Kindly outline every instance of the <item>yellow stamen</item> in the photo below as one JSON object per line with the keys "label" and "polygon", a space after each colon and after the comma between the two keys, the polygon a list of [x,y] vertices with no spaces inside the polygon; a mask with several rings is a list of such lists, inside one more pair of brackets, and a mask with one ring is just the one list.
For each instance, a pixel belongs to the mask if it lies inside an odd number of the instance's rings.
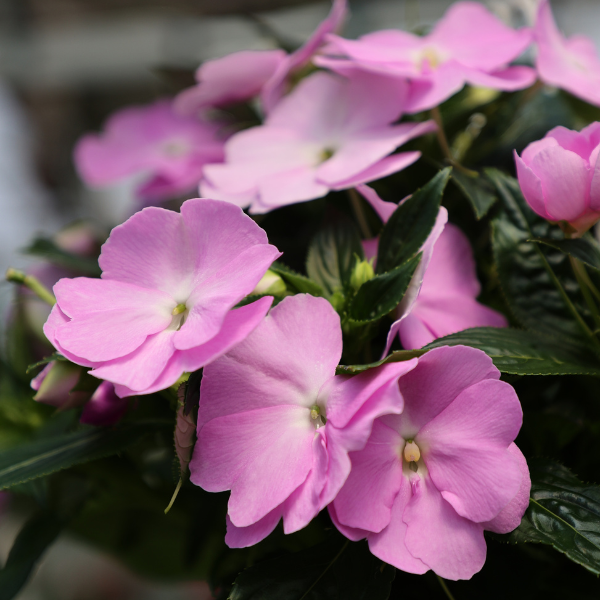
{"label": "yellow stamen", "polygon": [[406,461],[410,463],[413,462],[418,462],[420,458],[420,450],[417,444],[412,440],[407,440],[404,450],[404,457]]}
{"label": "yellow stamen", "polygon": [[313,405],[311,408],[310,415],[313,420],[316,420],[320,415],[320,407],[317,405]]}
{"label": "yellow stamen", "polygon": [[180,302],[172,311],[172,316],[175,316],[180,314],[186,311],[187,309],[186,305],[181,303]]}

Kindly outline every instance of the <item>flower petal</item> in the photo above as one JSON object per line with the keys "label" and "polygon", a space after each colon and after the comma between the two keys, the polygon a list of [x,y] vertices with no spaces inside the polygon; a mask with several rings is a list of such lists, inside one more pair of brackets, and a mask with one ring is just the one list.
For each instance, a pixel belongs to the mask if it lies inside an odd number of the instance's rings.
{"label": "flower petal", "polygon": [[229,548],[245,548],[256,544],[268,536],[276,527],[282,515],[282,510],[280,505],[274,509],[264,517],[252,525],[245,527],[236,527],[227,514],[226,518],[227,530],[225,538],[225,542]]}

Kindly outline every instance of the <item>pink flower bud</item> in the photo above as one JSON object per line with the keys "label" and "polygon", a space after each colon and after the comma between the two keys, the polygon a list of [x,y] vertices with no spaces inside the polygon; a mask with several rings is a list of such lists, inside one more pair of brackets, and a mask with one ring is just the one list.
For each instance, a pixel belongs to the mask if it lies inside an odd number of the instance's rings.
{"label": "pink flower bud", "polygon": [[59,409],[64,410],[81,405],[87,401],[90,395],[88,392],[78,391],[72,391],[78,382],[83,370],[80,366],[64,361],[51,361],[31,382],[31,386],[36,392],[34,400],[53,406]]}
{"label": "pink flower bud", "polygon": [[560,222],[565,231],[579,237],[600,219],[600,165],[597,160],[600,149],[600,123],[596,122],[578,132],[561,127],[557,127],[548,132],[543,139],[532,143],[525,149],[520,157],[515,151],[515,158],[519,183],[526,201],[537,214],[552,222]]}

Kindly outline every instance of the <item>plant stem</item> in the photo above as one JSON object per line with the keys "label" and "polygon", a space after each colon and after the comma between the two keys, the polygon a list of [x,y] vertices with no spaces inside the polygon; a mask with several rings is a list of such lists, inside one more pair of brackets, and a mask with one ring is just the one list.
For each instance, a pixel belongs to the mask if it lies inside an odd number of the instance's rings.
{"label": "plant stem", "polygon": [[183,481],[182,478],[180,478],[176,488],[170,502],[167,507],[164,511],[165,515],[168,514],[174,503],[182,486]]}
{"label": "plant stem", "polygon": [[6,273],[6,280],[15,283],[26,286],[42,300],[52,306],[56,303],[56,299],[50,290],[47,289],[38,279],[31,275],[27,275],[23,272],[9,267]]}
{"label": "plant stem", "polygon": [[353,187],[347,190],[350,199],[351,205],[360,228],[362,234],[365,239],[371,239],[373,236],[369,227],[362,205],[362,201],[358,193]]}
{"label": "plant stem", "polygon": [[434,107],[430,111],[431,116],[437,125],[436,133],[440,147],[448,163],[453,167],[465,174],[471,177],[477,177],[479,174],[475,171],[465,167],[457,161],[454,158],[444,131],[443,121],[438,107]]}
{"label": "plant stem", "polygon": [[568,256],[574,273],[581,290],[583,296],[595,322],[596,329],[600,328],[600,313],[589,288],[586,277],[589,281],[589,277],[585,271],[584,265],[576,258],[572,256]]}
{"label": "plant stem", "polygon": [[436,576],[441,586],[449,600],[455,600],[453,596],[449,590],[445,582],[440,576],[436,574]]}
{"label": "plant stem", "polygon": [[542,251],[538,248],[536,249],[543,262],[545,268],[564,301],[568,309],[579,325],[583,332],[590,340],[598,353],[600,353],[600,342],[585,322],[570,299],[564,288],[555,274]]}

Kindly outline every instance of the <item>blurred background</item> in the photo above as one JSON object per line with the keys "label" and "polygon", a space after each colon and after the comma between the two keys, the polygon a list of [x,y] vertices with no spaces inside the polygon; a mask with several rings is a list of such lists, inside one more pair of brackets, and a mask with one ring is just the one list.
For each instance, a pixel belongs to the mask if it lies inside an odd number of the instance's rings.
{"label": "blurred background", "polygon": [[[84,132],[98,130],[108,114],[128,104],[147,103],[161,96],[172,95],[193,83],[193,73],[201,61],[244,49],[264,49],[276,46],[278,37],[291,48],[302,43],[329,11],[330,3],[301,0],[0,0],[0,268],[27,266],[28,259],[18,252],[38,233],[49,235],[75,219],[91,219],[102,227],[114,226],[132,211],[132,182],[99,191],[86,188],[77,178],[71,156],[74,143]],[[171,587],[141,580],[110,559],[100,555],[73,539],[62,539],[49,551],[36,575],[19,597],[23,600],[163,599],[176,600],[210,598],[207,587],[202,583]],[[356,37],[368,31],[385,28],[416,29],[432,25],[451,4],[450,0],[350,0],[351,18],[345,30],[346,37]],[[600,43],[600,3],[596,0],[553,0],[552,4],[559,26],[566,34],[583,33]],[[516,27],[533,23],[538,0],[490,0],[485,3],[503,19]],[[3,519],[0,513],[0,561],[4,561],[20,523],[17,517]],[[14,290],[4,282],[0,286],[0,310],[7,311]]]}

